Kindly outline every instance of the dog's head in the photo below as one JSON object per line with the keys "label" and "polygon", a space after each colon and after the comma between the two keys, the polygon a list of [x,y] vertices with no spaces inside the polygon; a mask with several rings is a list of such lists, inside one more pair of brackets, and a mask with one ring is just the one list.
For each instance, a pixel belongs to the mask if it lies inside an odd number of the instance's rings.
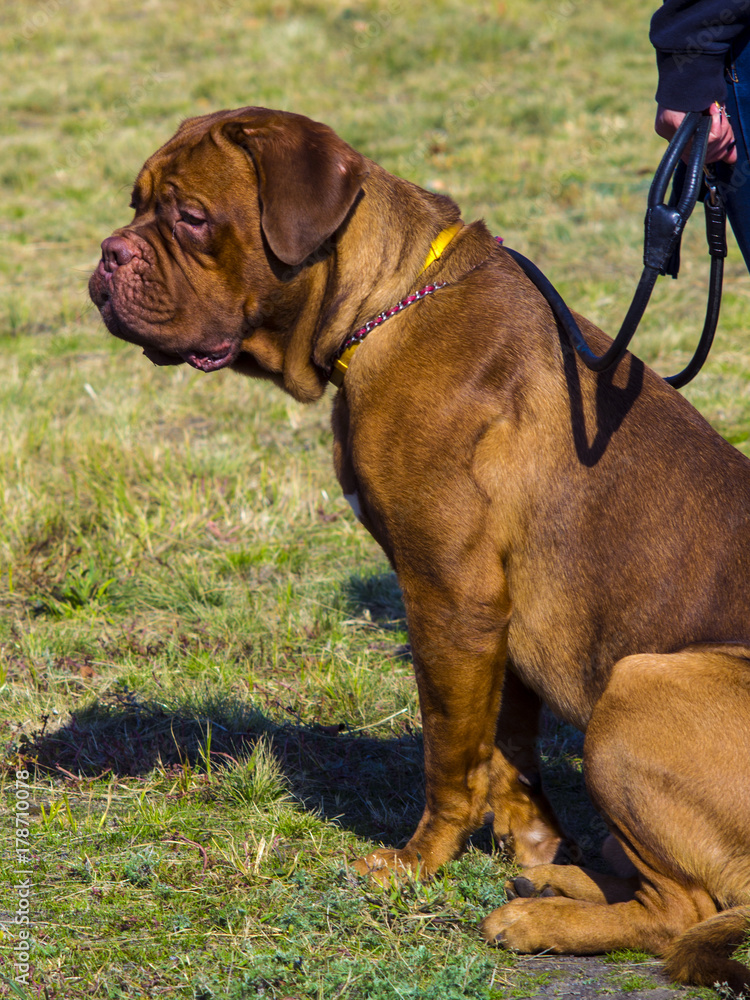
{"label": "dog's head", "polygon": [[266,327],[282,332],[302,303],[289,289],[304,263],[342,226],[357,198],[368,171],[367,161],[326,126],[299,115],[257,108],[247,108],[188,119],[165,145],[150,157],[138,175],[132,194],[133,220],[102,242],[102,257],[89,282],[90,295],[112,334],[139,345],[155,364],[187,363],[205,372],[233,365],[247,370],[255,365],[274,376],[282,371],[284,345],[272,336],[255,336]]}

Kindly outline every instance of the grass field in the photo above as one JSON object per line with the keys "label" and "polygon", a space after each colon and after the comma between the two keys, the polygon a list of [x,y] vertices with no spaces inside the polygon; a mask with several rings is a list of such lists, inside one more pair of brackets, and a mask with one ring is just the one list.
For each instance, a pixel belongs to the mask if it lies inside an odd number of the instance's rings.
{"label": "grass field", "polygon": [[[83,0],[4,1],[0,10],[0,342],[5,360],[0,385],[0,717],[3,898],[0,904],[0,996],[54,1000],[86,998],[496,998],[535,996],[559,975],[481,944],[476,921],[503,899],[502,882],[513,866],[481,837],[433,883],[363,884],[347,866],[376,842],[403,843],[422,811],[420,722],[399,590],[383,556],[349,512],[331,469],[328,403],[305,409],[267,386],[225,372],[206,377],[183,366],[158,369],[106,333],[85,291],[101,239],[127,220],[130,185],[143,160],[189,115],[248,103],[295,110],[325,122],[384,167],[452,197],[546,270],[573,306],[611,329],[620,323],[639,272],[646,191],[663,146],[651,131],[655,74],[647,33],[652,3],[569,0],[410,4],[399,0],[277,0],[273,2],[154,0],[117,8]],[[707,368],[686,394],[728,439],[750,454],[750,277],[732,245],[720,331]],[[707,267],[699,224],[688,236],[681,280],[658,288],[635,350],[664,373],[681,368],[701,323]],[[548,718],[543,743],[550,791],[591,861],[603,833],[581,787],[581,736]],[[17,862],[11,830],[20,802],[29,802],[29,978],[18,983]],[[639,997],[658,983],[658,962],[624,953],[600,964],[588,990]]]}

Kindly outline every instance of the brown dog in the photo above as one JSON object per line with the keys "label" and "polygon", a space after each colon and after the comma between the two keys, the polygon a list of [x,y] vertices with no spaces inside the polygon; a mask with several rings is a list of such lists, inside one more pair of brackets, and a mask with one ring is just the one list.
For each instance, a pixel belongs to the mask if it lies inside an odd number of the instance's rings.
{"label": "brown dog", "polygon": [[[141,346],[155,364],[186,362],[206,372],[224,367],[270,379],[301,401],[322,397],[332,372],[340,387],[334,401],[335,464],[340,483],[398,572],[407,613],[424,728],[426,807],[418,828],[402,850],[377,850],[361,863],[361,871],[403,867],[430,874],[459,853],[470,832],[490,821],[498,838],[511,838],[520,862],[532,867],[509,887],[515,898],[483,921],[485,936],[517,950],[589,953],[627,946],[665,954],[672,977],[683,982],[749,984],[750,971],[729,957],[750,917],[750,542],[750,466],[680,395],[629,354],[614,371],[597,376],[581,365],[561,335],[545,301],[479,221],[462,227],[455,203],[386,173],[322,125],[289,113],[248,108],[191,119],[145,165],[134,184],[134,220],[106,240],[89,291],[111,332]],[[563,837],[541,788],[534,744],[540,701],[586,732],[586,784],[634,872],[622,879],[553,864]],[[582,320],[584,333],[598,352],[610,341]],[[357,341],[338,359],[353,330]]]}

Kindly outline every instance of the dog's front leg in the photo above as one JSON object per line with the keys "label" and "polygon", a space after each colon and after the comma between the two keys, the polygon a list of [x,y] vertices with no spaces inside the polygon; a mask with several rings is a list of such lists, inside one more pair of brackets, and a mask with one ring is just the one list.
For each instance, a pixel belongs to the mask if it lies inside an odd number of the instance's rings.
{"label": "dog's front leg", "polygon": [[524,866],[533,866],[562,860],[577,861],[580,853],[576,845],[565,835],[543,790],[537,748],[538,726],[542,703],[538,696],[521,681],[509,661],[505,673],[501,708],[497,724],[496,749],[490,768],[491,781],[490,804],[493,815],[493,828],[496,838],[512,847],[517,861]]}
{"label": "dog's front leg", "polygon": [[427,876],[460,853],[469,834],[490,821],[498,839],[509,839],[520,862],[525,865],[553,861],[564,837],[540,784],[536,746],[540,701],[507,666],[508,604],[504,589],[496,586],[484,594],[475,575],[462,600],[461,595],[402,578],[402,588],[406,605],[423,725],[425,765],[425,809],[417,829],[401,850],[379,849],[355,864],[358,872],[387,876],[389,870],[405,870]]}
{"label": "dog's front leg", "polygon": [[423,723],[426,805],[420,823],[406,846],[400,850],[377,850],[356,865],[361,873],[403,869],[428,875],[459,854],[468,836],[490,818],[491,765],[496,752],[495,735],[503,682],[507,640],[507,618],[502,594],[495,593],[489,601],[462,601],[433,587],[402,580]]}

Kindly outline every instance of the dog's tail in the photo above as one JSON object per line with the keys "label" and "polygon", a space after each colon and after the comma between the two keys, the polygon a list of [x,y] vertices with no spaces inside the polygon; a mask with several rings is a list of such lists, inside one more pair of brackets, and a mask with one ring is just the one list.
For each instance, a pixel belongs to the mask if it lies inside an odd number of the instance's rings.
{"label": "dog's tail", "polygon": [[[750,968],[731,958],[732,953],[745,942],[750,932],[750,906],[743,906],[723,911],[692,927],[678,938],[665,954],[665,971],[677,982],[711,987],[714,983],[727,983],[737,994],[750,986]],[[750,989],[746,995],[750,996]]]}

